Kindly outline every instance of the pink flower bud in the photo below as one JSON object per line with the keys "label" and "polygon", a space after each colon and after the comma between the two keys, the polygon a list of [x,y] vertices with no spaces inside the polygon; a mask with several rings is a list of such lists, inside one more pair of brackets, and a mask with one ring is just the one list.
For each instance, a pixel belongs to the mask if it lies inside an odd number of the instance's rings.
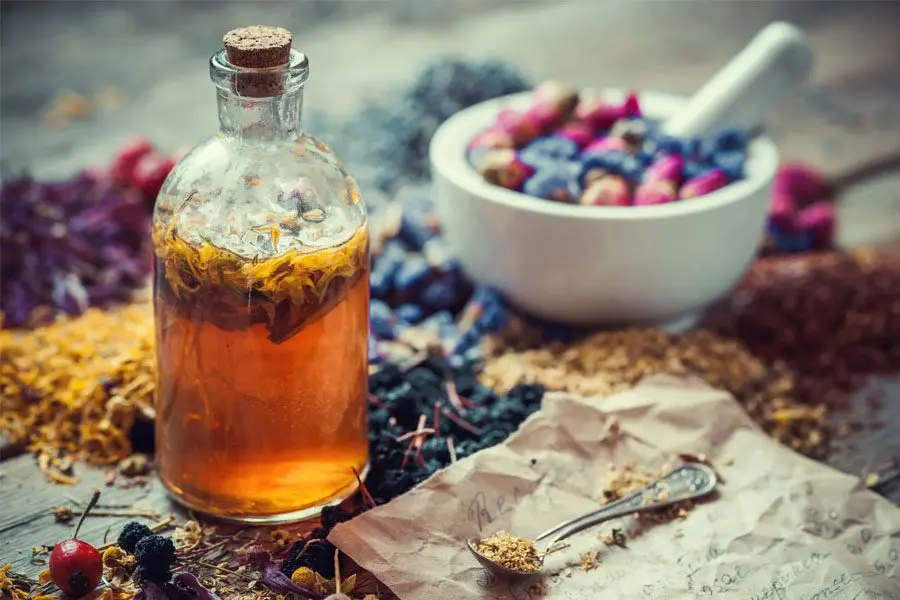
{"label": "pink flower bud", "polygon": [[818,249],[824,249],[833,247],[836,224],[836,216],[834,206],[830,201],[819,201],[808,206],[799,212],[798,223],[800,229],[809,233],[813,240],[814,247]]}
{"label": "pink flower bud", "polygon": [[689,199],[711,193],[723,187],[728,184],[728,177],[720,170],[716,169],[694,178],[686,182],[682,187],[679,195],[681,199]]}
{"label": "pink flower bud", "polygon": [[512,190],[519,190],[526,179],[533,174],[534,169],[518,159],[514,150],[506,149],[500,149],[492,152],[484,157],[478,169],[487,182]]}
{"label": "pink flower bud", "polygon": [[613,105],[608,103],[601,98],[592,98],[583,100],[578,104],[575,110],[575,115],[577,119],[585,121],[596,130],[607,130],[611,128],[614,123],[625,116],[622,106]]}
{"label": "pink flower bud", "polygon": [[792,199],[789,195],[783,193],[775,192],[772,196],[768,213],[768,220],[770,224],[780,231],[786,233],[798,231],[797,213],[796,207]]}
{"label": "pink flower bud", "polygon": [[581,121],[570,121],[558,129],[556,134],[574,142],[581,148],[586,146],[593,140],[593,128],[585,122]]}
{"label": "pink flower bud", "polygon": [[528,125],[528,127],[533,129],[538,132],[539,136],[550,132],[561,122],[564,117],[563,113],[556,106],[545,104],[536,104],[528,109],[524,115],[523,119]]}
{"label": "pink flower bud", "polygon": [[536,104],[545,105],[552,108],[561,119],[567,118],[574,109],[578,102],[578,91],[555,81],[548,81],[541,84],[534,90],[533,97]]}
{"label": "pink flower bud", "polygon": [[477,135],[469,142],[468,149],[483,148],[514,148],[514,141],[512,135],[506,131],[498,129],[489,129]]}
{"label": "pink flower bud", "polygon": [[534,121],[526,119],[524,114],[518,112],[511,109],[502,109],[497,115],[494,127],[491,128],[505,132],[512,137],[515,146],[520,147],[528,143],[541,134]]}
{"label": "pink flower bud", "polygon": [[678,197],[676,184],[671,181],[663,181],[652,181],[644,183],[636,189],[634,197],[634,206],[640,206],[659,205],[676,201]]}
{"label": "pink flower bud", "polygon": [[591,183],[583,193],[579,201],[580,205],[603,206],[627,206],[631,204],[630,190],[628,184],[625,179],[615,175],[608,175]]}
{"label": "pink flower bud", "polygon": [[598,152],[596,153],[619,151],[627,151],[629,146],[625,140],[621,138],[611,137],[604,137],[593,141],[586,146],[582,152],[587,153]]}
{"label": "pink flower bud", "polygon": [[658,181],[671,182],[677,186],[682,180],[684,166],[685,162],[682,156],[675,155],[667,155],[660,158],[648,167],[642,180],[646,183]]}
{"label": "pink flower bud", "polygon": [[622,106],[623,116],[628,118],[641,117],[642,113],[637,95],[634,92],[630,92],[626,98]]}
{"label": "pink flower bud", "polygon": [[820,171],[809,165],[794,162],[782,164],[776,176],[774,183],[774,190],[778,193],[784,193],[792,196],[798,205],[803,206],[823,199],[828,196],[829,188],[827,181]]}

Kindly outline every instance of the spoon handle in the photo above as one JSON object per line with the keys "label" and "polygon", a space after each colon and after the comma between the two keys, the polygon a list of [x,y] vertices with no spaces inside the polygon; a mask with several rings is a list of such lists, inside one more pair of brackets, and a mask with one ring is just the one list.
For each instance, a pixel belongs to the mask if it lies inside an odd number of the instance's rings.
{"label": "spoon handle", "polygon": [[698,498],[713,492],[717,483],[717,476],[713,469],[705,465],[697,463],[688,463],[677,468],[635,492],[597,510],[575,518],[559,525],[537,537],[538,540],[553,536],[548,548],[574,534],[601,523],[640,512],[660,509],[688,499]]}

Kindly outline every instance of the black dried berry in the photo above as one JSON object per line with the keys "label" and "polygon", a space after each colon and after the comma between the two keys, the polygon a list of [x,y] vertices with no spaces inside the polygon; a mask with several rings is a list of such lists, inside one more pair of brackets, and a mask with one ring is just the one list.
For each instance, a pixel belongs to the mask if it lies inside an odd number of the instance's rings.
{"label": "black dried berry", "polygon": [[158,535],[150,535],[141,539],[136,545],[134,554],[138,565],[145,573],[155,576],[162,574],[169,570],[176,560],[175,546],[171,539]]}
{"label": "black dried berry", "polygon": [[322,526],[329,533],[337,524],[348,521],[353,518],[352,514],[336,506],[331,507],[326,507],[322,509],[320,518]]}
{"label": "black dried berry", "polygon": [[471,440],[465,440],[457,444],[455,449],[458,459],[464,458],[473,454],[482,448],[480,447],[478,442]]}
{"label": "black dried berry", "polygon": [[501,443],[508,437],[507,433],[500,431],[491,431],[483,436],[481,442],[481,446],[484,448],[492,447]]}
{"label": "black dried berry", "polygon": [[334,558],[335,546],[324,540],[318,539],[312,539],[307,542],[298,542],[291,549],[287,558],[283,561],[281,569],[289,578],[298,567],[307,567],[327,578],[333,578],[335,574]]}
{"label": "black dried berry", "polygon": [[172,573],[170,569],[148,569],[141,567],[136,570],[136,574],[138,581],[151,581],[157,583],[163,583],[171,580],[172,576]]}
{"label": "black dried berry", "polygon": [[135,522],[129,522],[124,527],[117,540],[118,545],[127,552],[133,554],[137,543],[142,539],[148,536],[152,535],[152,530],[147,526],[141,523]]}
{"label": "black dried berry", "polygon": [[450,463],[450,454],[446,439],[444,438],[433,437],[427,439],[422,446],[422,452],[426,459],[432,459],[438,461],[439,464],[444,465]]}

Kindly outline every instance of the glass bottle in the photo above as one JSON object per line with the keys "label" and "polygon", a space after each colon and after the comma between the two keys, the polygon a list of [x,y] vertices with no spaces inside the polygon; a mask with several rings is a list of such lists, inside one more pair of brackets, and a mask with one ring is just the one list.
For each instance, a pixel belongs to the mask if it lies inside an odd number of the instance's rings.
{"label": "glass bottle", "polygon": [[[245,28],[244,42],[257,31],[259,40],[245,45],[244,66],[236,65],[228,44],[210,59],[210,76],[217,89],[220,132],[191,150],[174,168],[157,197],[153,223],[155,262],[154,297],[157,337],[157,465],[162,481],[176,500],[196,510],[227,519],[255,523],[291,521],[305,518],[351,494],[367,467],[367,369],[369,240],[366,209],[355,182],[328,146],[302,132],[303,85],[309,73],[307,57],[290,47],[290,32],[276,28]],[[257,51],[272,39],[272,31],[288,38],[280,59]]]}

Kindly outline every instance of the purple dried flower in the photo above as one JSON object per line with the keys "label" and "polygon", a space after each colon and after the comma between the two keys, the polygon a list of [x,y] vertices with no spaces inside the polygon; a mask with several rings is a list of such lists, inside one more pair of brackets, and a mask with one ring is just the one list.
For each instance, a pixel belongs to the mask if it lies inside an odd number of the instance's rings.
{"label": "purple dried flower", "polygon": [[168,594],[157,583],[146,581],[141,584],[141,590],[134,596],[133,600],[170,600]]}
{"label": "purple dried flower", "polygon": [[282,594],[294,593],[311,600],[320,600],[324,596],[310,589],[299,586],[280,570],[279,566],[272,558],[269,552],[260,546],[255,546],[248,551],[250,564],[260,572],[262,582],[276,592]]}
{"label": "purple dried flower", "polygon": [[820,201],[806,207],[798,214],[798,223],[800,230],[810,234],[815,248],[822,249],[833,247],[836,219],[834,205],[827,201]]}
{"label": "purple dried flower", "polygon": [[128,299],[134,289],[144,285],[151,266],[148,253],[149,223],[152,207],[137,191],[91,173],[83,173],[69,180],[47,183],[24,177],[5,183],[0,191],[0,309],[4,314],[4,325],[13,327],[37,325],[52,319],[58,313],[80,314],[89,306],[105,306]]}
{"label": "purple dried flower", "polygon": [[802,163],[785,163],[780,166],[774,182],[774,192],[790,195],[798,205],[805,205],[828,197],[828,184],[823,174],[813,167]]}
{"label": "purple dried flower", "polygon": [[180,573],[174,577],[173,584],[175,587],[182,588],[187,591],[187,595],[198,600],[220,600],[219,596],[212,592],[200,583],[200,581],[193,574],[187,573]]}
{"label": "purple dried flower", "polygon": [[715,169],[704,174],[689,180],[682,187],[680,191],[680,199],[689,199],[708,194],[721,188],[728,184],[728,178],[722,171]]}
{"label": "purple dried flower", "polygon": [[797,213],[796,206],[792,198],[787,194],[776,192],[772,196],[768,213],[768,220],[770,224],[778,230],[784,232],[796,232],[798,229]]}

